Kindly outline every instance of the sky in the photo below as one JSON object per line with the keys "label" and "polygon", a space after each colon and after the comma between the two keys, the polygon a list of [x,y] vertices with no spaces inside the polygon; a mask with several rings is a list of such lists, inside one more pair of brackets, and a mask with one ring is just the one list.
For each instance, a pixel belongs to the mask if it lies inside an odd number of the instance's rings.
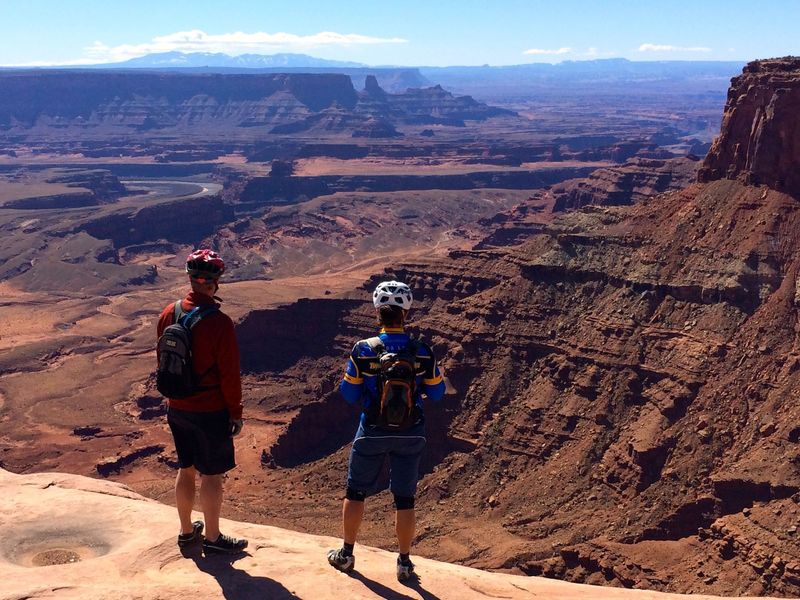
{"label": "sky", "polygon": [[157,52],[221,52],[229,55],[299,53],[327,59],[352,61],[372,65],[424,66],[501,65],[622,57],[631,60],[724,60],[741,61],[800,54],[800,0],[484,0],[280,0],[0,0],[0,66],[66,65],[117,62]]}

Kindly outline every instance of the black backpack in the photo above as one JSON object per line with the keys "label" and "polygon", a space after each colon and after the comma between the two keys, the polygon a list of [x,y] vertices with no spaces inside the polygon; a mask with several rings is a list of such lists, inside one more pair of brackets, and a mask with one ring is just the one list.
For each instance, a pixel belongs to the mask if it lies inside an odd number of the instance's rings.
{"label": "black backpack", "polygon": [[191,396],[199,392],[202,388],[199,383],[205,373],[199,376],[194,372],[192,353],[192,339],[191,330],[203,318],[219,310],[219,305],[206,305],[196,307],[187,313],[183,313],[180,300],[175,303],[173,324],[166,327],[158,341],[158,351],[159,361],[156,373],[156,387],[161,394],[168,398],[183,398]]}
{"label": "black backpack", "polygon": [[419,418],[416,408],[416,365],[419,342],[412,339],[402,351],[395,353],[386,352],[384,345],[379,336],[365,340],[377,357],[379,367],[376,373],[378,397],[370,406],[369,423],[386,429],[401,430],[410,428]]}

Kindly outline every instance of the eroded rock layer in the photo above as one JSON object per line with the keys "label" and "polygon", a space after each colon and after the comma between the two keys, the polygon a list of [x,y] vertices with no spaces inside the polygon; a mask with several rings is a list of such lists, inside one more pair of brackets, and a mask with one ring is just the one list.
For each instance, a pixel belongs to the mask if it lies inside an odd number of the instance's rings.
{"label": "eroded rock layer", "polygon": [[[0,74],[3,95],[0,99],[0,140],[39,139],[58,140],[65,136],[82,141],[102,139],[107,141],[110,135],[126,133],[141,141],[158,132],[178,131],[209,135],[213,138],[247,137],[251,128],[262,128],[248,137],[260,140],[266,133],[331,135],[375,130],[375,137],[393,137],[395,124],[430,124],[464,126],[466,120],[483,120],[495,116],[513,116],[514,112],[485,105],[467,96],[455,96],[438,86],[426,89],[410,89],[398,94],[387,94],[372,76],[365,92],[358,93],[347,74],[287,73],[232,74],[197,73],[189,74],[115,71],[11,71]],[[204,156],[202,152],[187,158],[196,161]],[[383,122],[383,126],[375,129],[375,119]]]}
{"label": "eroded rock layer", "polygon": [[[465,530],[455,534],[443,527],[427,543],[464,540],[452,557],[485,567],[510,567],[577,580],[697,592],[798,594],[797,551],[791,524],[800,519],[797,421],[800,411],[791,399],[798,383],[800,359],[796,299],[800,261],[794,241],[800,233],[797,202],[781,193],[725,181],[663,196],[658,203],[627,210],[606,209],[575,213],[534,234],[521,246],[459,253],[446,264],[410,265],[395,274],[411,283],[431,309],[420,325],[431,332],[459,404],[448,431],[430,435],[470,440],[475,450],[448,454],[422,492],[428,505],[442,501],[464,520]],[[763,536],[753,527],[740,534],[730,527],[748,507],[768,518],[774,506],[783,517],[762,520]],[[485,519],[495,531],[475,548],[467,532],[472,519]],[[491,541],[506,536],[513,540],[513,548]]]}
{"label": "eroded rock layer", "polygon": [[[800,218],[796,201],[785,194],[731,180],[688,188],[633,207],[592,207],[562,215],[514,246],[484,244],[481,250],[452,252],[448,259],[411,261],[365,282],[363,295],[381,278],[397,277],[413,285],[416,302],[414,325],[438,352],[450,387],[442,404],[428,407],[428,445],[420,489],[421,525],[416,544],[420,553],[474,566],[544,575],[582,582],[696,593],[797,595],[800,590],[796,541],[800,494],[798,408],[791,398],[800,380],[800,345],[797,319]],[[252,316],[239,325],[243,344],[257,343],[263,331],[303,331],[311,314],[320,314],[326,328],[311,351],[282,342],[248,366],[248,380],[294,386],[297,395],[261,394],[250,410],[255,420],[283,414],[290,420],[261,456],[272,487],[290,486],[300,496],[280,499],[285,512],[306,514],[312,494],[320,514],[336,511],[355,411],[345,409],[335,389],[350,343],[375,327],[370,303],[319,299]],[[392,509],[389,495],[369,500],[376,515]],[[393,534],[388,527],[371,538],[388,544]]]}
{"label": "eroded rock layer", "polygon": [[552,192],[555,199],[554,210],[561,211],[588,205],[624,205],[633,204],[666,191],[682,189],[694,180],[698,166],[697,158],[650,159],[646,158],[633,158],[619,166],[597,169],[586,178],[569,181],[553,187]]}

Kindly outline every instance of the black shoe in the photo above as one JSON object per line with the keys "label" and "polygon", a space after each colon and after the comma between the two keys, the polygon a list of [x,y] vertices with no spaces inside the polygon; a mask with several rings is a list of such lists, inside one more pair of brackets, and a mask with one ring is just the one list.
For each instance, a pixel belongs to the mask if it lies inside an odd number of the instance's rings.
{"label": "black shoe", "polygon": [[187,546],[199,540],[204,528],[204,525],[202,521],[194,521],[192,524],[193,529],[191,533],[182,533],[177,536],[177,545],[182,548]]}
{"label": "black shoe", "polygon": [[233,554],[243,552],[248,544],[248,540],[244,539],[239,539],[228,536],[224,534],[220,533],[219,537],[213,542],[207,539],[203,540],[203,547],[204,553],[209,554],[214,553]]}

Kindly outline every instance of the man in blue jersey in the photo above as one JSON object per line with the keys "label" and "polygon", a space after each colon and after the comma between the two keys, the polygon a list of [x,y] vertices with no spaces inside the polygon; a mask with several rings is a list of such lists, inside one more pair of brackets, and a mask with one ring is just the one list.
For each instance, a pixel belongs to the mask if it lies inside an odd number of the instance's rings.
{"label": "man in blue jersey", "polygon": [[[362,411],[358,428],[351,448],[346,493],[343,508],[344,542],[342,548],[328,552],[328,561],[335,568],[345,572],[351,572],[355,563],[353,549],[364,512],[364,500],[374,490],[384,461],[388,456],[391,481],[390,486],[396,509],[396,532],[398,540],[397,578],[402,581],[410,578],[415,570],[409,557],[415,526],[415,499],[420,458],[426,442],[422,397],[437,401],[444,395],[445,385],[430,346],[420,340],[412,339],[403,329],[413,299],[411,289],[405,284],[394,280],[379,283],[372,296],[381,328],[378,336],[357,342],[352,350],[340,390],[347,403],[362,402]],[[399,413],[394,407],[406,394],[408,409],[401,401]],[[406,384],[403,380],[403,364],[409,367]]]}

